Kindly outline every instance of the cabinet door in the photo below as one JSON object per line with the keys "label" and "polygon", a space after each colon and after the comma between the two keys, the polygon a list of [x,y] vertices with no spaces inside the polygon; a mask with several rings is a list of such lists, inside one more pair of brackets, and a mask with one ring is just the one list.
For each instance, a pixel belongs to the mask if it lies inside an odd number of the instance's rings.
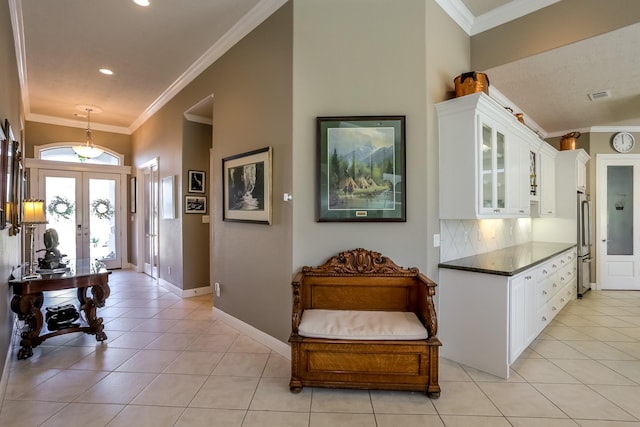
{"label": "cabinet door", "polygon": [[506,145],[505,133],[497,128],[492,122],[484,118],[480,117],[479,121],[480,131],[480,160],[479,195],[478,199],[480,203],[479,212],[484,215],[493,215],[498,216],[505,213],[506,207]]}
{"label": "cabinet door", "polygon": [[514,278],[510,281],[510,310],[509,339],[509,363],[513,363],[526,347],[526,309],[527,303],[526,284],[525,275]]}
{"label": "cabinet door", "polygon": [[508,190],[507,203],[507,212],[514,217],[528,217],[530,213],[530,151],[526,142],[512,135],[508,140],[507,153],[508,160],[507,165],[508,175],[507,186]]}
{"label": "cabinet door", "polygon": [[511,365],[536,337],[538,333],[538,307],[536,279],[536,269],[532,269],[515,277],[510,280],[510,301],[509,348],[509,361]]}
{"label": "cabinet door", "polygon": [[551,155],[541,150],[540,153],[540,200],[539,207],[540,209],[539,216],[553,216],[555,213],[555,158]]}
{"label": "cabinet door", "polygon": [[580,160],[576,160],[576,171],[577,189],[583,191],[587,190],[586,189],[586,183],[587,179],[586,172],[586,163]]}

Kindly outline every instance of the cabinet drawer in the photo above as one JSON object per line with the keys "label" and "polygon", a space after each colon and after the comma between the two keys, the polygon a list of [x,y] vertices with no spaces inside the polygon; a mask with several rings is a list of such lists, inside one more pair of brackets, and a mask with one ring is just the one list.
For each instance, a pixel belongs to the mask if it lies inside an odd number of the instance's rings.
{"label": "cabinet drawer", "polygon": [[537,313],[538,327],[538,332],[540,332],[550,323],[551,319],[550,312],[549,313],[550,305],[551,304],[545,304],[539,309]]}
{"label": "cabinet drawer", "polygon": [[538,269],[538,278],[540,281],[548,279],[552,275],[557,272],[560,264],[558,258],[554,258],[548,261],[547,261],[541,265]]}
{"label": "cabinet drawer", "polygon": [[538,292],[537,293],[539,300],[538,308],[544,305],[548,302],[551,297],[550,290],[551,284],[551,280],[546,280],[538,282],[537,287]]}
{"label": "cabinet drawer", "polygon": [[549,295],[551,298],[557,295],[557,294],[563,286],[564,281],[561,279],[563,279],[562,275],[558,274],[553,274],[549,279],[550,284],[549,285]]}

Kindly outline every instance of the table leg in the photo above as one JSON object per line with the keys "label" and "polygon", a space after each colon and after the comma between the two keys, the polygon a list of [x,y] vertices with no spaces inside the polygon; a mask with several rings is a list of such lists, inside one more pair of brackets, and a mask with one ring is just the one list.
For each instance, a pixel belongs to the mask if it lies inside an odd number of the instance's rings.
{"label": "table leg", "polygon": [[43,324],[43,318],[41,310],[44,301],[43,292],[24,295],[14,295],[11,302],[11,310],[18,315],[18,319],[25,322],[25,328],[21,333],[21,348],[18,353],[18,359],[25,359],[33,356],[33,347],[37,346],[40,342],[39,337]]}
{"label": "table leg", "polygon": [[[78,288],[78,299],[80,303],[80,309],[84,312],[85,318],[91,329],[90,333],[95,334],[97,341],[103,341],[107,339],[107,336],[104,332],[103,318],[97,317],[97,307],[104,307],[106,298],[109,296],[110,290],[107,283],[100,285],[95,285],[90,288]],[[87,295],[87,289],[91,289],[92,298]]]}

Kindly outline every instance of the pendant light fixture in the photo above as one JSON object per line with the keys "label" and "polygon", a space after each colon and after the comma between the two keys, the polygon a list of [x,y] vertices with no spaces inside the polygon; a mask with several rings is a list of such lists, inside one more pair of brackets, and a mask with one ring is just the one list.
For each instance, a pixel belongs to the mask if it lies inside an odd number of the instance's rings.
{"label": "pendant light fixture", "polygon": [[85,144],[81,145],[73,146],[73,151],[79,156],[81,160],[85,159],[89,159],[97,157],[104,153],[104,150],[101,149],[94,146],[91,134],[90,121],[90,115],[94,108],[87,107],[85,109],[87,113],[87,119],[86,140]]}

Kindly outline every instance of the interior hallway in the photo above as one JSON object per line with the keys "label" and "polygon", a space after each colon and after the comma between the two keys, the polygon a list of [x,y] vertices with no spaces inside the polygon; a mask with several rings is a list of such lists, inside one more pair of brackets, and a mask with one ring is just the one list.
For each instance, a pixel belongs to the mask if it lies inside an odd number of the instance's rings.
{"label": "interior hallway", "polygon": [[[441,358],[440,371],[441,398],[432,401],[420,393],[351,390],[305,389],[298,396],[288,392],[289,361],[212,316],[212,295],[182,299],[157,286],[147,275],[124,271],[114,271],[110,277],[111,295],[99,313],[104,319],[108,340],[101,344],[90,335],[70,334],[51,339],[35,349],[33,357],[24,361],[16,358],[17,347],[12,352],[8,385],[0,416],[0,426],[138,426],[332,427],[531,426],[640,426],[640,292],[591,292],[583,300],[570,302],[514,365],[510,380],[506,381]],[[74,291],[61,291],[45,301],[45,306],[75,301]]]}

